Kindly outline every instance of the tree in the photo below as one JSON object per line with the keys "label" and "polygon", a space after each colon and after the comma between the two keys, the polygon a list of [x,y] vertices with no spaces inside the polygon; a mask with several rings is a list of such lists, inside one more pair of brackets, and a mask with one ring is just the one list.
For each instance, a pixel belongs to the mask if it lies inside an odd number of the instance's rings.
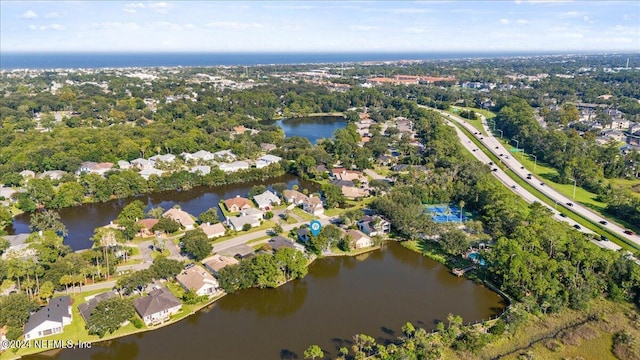
{"label": "tree", "polygon": [[321,188],[323,195],[325,199],[325,203],[327,208],[333,208],[338,206],[339,204],[344,203],[345,199],[340,187],[330,184],[323,184]]}
{"label": "tree", "polygon": [[44,301],[48,299],[52,296],[53,296],[55,288],[54,284],[50,281],[46,281],[40,285],[40,289],[38,295],[40,299]]}
{"label": "tree", "polygon": [[161,217],[156,224],[152,227],[151,231],[158,231],[168,233],[173,233],[177,231],[181,228],[180,224],[174,220],[169,218]]}
{"label": "tree", "polygon": [[30,227],[31,231],[35,232],[49,230],[53,231],[63,236],[67,236],[67,230],[65,225],[61,222],[59,214],[57,212],[49,210],[43,210],[32,215],[30,221]]}
{"label": "tree", "polygon": [[323,351],[319,346],[314,344],[314,345],[309,346],[304,352],[304,358],[307,359],[314,359],[317,357],[321,357],[324,355]]}
{"label": "tree", "polygon": [[251,189],[248,194],[249,197],[253,197],[254,196],[262,193],[266,191],[266,186],[264,185],[254,185]]}
{"label": "tree", "polygon": [[[36,311],[39,307],[35,300],[31,298],[25,293],[15,293],[0,297],[0,326],[6,325],[12,328],[16,328],[20,330],[30,316],[31,312]],[[9,339],[16,339],[21,335],[21,331],[17,331],[17,336],[10,336],[7,333]]]}
{"label": "tree", "polygon": [[199,217],[200,223],[209,223],[213,224],[217,222],[218,222],[218,211],[216,207],[212,207],[200,214]]}
{"label": "tree", "polygon": [[181,240],[183,244],[181,250],[193,257],[196,261],[200,261],[205,258],[210,254],[212,248],[205,233],[199,228],[193,230],[187,231]]}
{"label": "tree", "polygon": [[308,271],[308,262],[303,253],[297,250],[284,247],[276,251],[274,257],[284,275],[286,281],[304,277]]}
{"label": "tree", "polygon": [[68,207],[80,204],[84,198],[84,189],[82,185],[77,182],[69,182],[61,184],[58,190],[56,196],[52,204],[53,207],[58,208]]}
{"label": "tree", "polygon": [[173,278],[181,272],[183,268],[183,262],[174,259],[170,259],[163,256],[160,256],[155,258],[151,267],[150,268],[154,274],[154,278],[161,278],[166,279]]}
{"label": "tree", "polygon": [[0,205],[0,229],[3,229],[7,227],[11,224],[13,220],[13,216],[9,208],[3,205]]}
{"label": "tree", "polygon": [[247,223],[243,225],[242,230],[244,231],[248,231],[253,227],[249,224]]}
{"label": "tree", "polygon": [[152,208],[147,212],[147,216],[150,218],[155,219],[161,219],[164,212],[164,209],[161,207],[154,207],[156,208]]}
{"label": "tree", "polygon": [[469,245],[469,241],[466,234],[462,230],[455,229],[442,234],[440,241],[442,246],[445,251],[451,254],[455,255],[459,255],[463,253],[467,249]]}
{"label": "tree", "polygon": [[281,183],[276,183],[272,185],[273,190],[277,193],[280,194],[282,194],[285,189],[286,191],[287,187],[286,183],[279,182]]}
{"label": "tree", "polygon": [[277,223],[274,227],[272,231],[276,234],[281,234],[285,231],[284,230],[280,223]]}
{"label": "tree", "polygon": [[86,327],[89,333],[97,335],[101,338],[106,334],[115,332],[123,322],[132,318],[135,314],[135,310],[130,299],[128,298],[113,297],[100,302],[92,312]]}
{"label": "tree", "polygon": [[[2,237],[0,237],[0,255],[1,255],[10,247],[11,243],[6,239]],[[0,278],[1,280],[1,276]]]}

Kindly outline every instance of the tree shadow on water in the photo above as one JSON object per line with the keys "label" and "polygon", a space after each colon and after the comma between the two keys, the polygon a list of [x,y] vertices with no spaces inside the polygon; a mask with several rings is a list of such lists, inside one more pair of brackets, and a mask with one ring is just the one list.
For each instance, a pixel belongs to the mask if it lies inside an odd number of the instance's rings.
{"label": "tree shadow on water", "polygon": [[384,333],[390,336],[395,336],[396,332],[392,329],[388,328],[384,326],[382,326],[381,329]]}

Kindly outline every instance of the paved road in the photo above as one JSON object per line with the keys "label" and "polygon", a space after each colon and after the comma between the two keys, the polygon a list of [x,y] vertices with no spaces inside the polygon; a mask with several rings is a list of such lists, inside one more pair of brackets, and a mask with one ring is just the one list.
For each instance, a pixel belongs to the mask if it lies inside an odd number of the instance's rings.
{"label": "paved road", "polygon": [[[492,135],[487,136],[480,134],[475,135],[480,141],[486,147],[497,156],[500,154],[509,155],[509,160],[505,157],[501,157],[501,161],[509,167],[513,172],[526,181],[532,186],[566,209],[578,214],[596,224],[603,220],[609,223],[603,226],[620,237],[624,238],[640,246],[640,236],[636,235],[629,235],[624,233],[624,228],[614,223],[600,215],[595,213],[571,199],[561,194],[548,186],[544,185],[544,181],[533,175],[530,181],[526,178],[529,173],[515,157]],[[478,132],[475,128],[459,117],[439,111],[439,112],[463,126],[472,133]],[[481,117],[483,125],[488,134],[492,134],[488,126],[484,117]],[[573,205],[568,206],[569,203]]]}
{"label": "paved road", "polygon": [[[494,165],[492,167],[492,172],[500,181],[514,192],[523,198],[527,203],[538,202],[540,203],[552,211],[556,220],[566,222],[572,226],[579,224],[570,218],[560,216],[560,212],[544,203],[544,202],[528,191],[519,186],[511,177],[498,167]],[[486,164],[492,161],[485,153],[476,147],[475,143],[470,140],[465,133],[448,120],[447,124],[453,127],[465,148],[480,161]],[[621,247],[609,241],[604,241],[592,241],[597,245],[601,247],[613,250],[617,250]],[[581,227],[580,231],[590,234],[594,233],[588,229]]]}

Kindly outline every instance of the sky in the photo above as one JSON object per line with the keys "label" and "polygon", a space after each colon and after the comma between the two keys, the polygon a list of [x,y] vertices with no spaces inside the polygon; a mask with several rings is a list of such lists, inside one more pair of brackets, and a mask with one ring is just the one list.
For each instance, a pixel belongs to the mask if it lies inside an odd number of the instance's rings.
{"label": "sky", "polygon": [[9,52],[257,52],[502,52],[513,51],[584,52],[599,51],[640,52],[640,1],[575,1],[541,0],[455,1],[199,1],[150,2],[106,1],[22,1],[1,0],[0,5],[0,52]]}

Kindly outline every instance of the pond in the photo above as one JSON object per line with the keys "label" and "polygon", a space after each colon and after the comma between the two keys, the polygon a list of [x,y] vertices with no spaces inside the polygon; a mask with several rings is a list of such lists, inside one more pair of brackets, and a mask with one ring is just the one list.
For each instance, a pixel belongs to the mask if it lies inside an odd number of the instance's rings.
{"label": "pond", "polygon": [[284,131],[286,136],[289,137],[297,136],[307,138],[312,144],[316,144],[319,139],[324,138],[330,138],[335,130],[343,128],[347,125],[347,121],[341,116],[313,116],[309,117],[291,118],[276,121],[276,124],[280,126]]}
{"label": "pond", "polygon": [[92,349],[65,350],[55,355],[55,359],[112,359],[116,360],[139,359],[302,359],[304,350],[311,344],[317,344],[333,358],[342,346],[350,347],[353,335],[363,333],[382,341],[393,339],[401,335],[401,328],[408,320],[418,327],[431,330],[450,313],[461,315],[465,323],[489,318],[501,312],[506,305],[499,295],[466,279],[452,275],[445,266],[406,249],[396,242],[388,242],[385,248],[355,257],[339,257],[319,259],[310,266],[309,273],[304,279],[293,281],[276,289],[248,289],[226,296],[206,309],[175,324],[156,330],[93,345]]}
{"label": "pond", "polygon": [[[212,207],[217,207],[220,200],[236,196],[246,196],[253,186],[260,184],[270,186],[278,182],[286,183],[290,189],[295,184],[299,184],[301,188],[306,188],[313,192],[319,189],[315,183],[301,181],[294,175],[287,174],[282,176],[271,178],[264,182],[250,182],[213,187],[203,186],[184,191],[167,191],[131,198],[114,200],[103,203],[92,203],[58,210],[62,221],[68,229],[68,235],[64,241],[74,250],[90,248],[93,244],[89,239],[93,234],[95,228],[108,224],[116,218],[124,206],[135,200],[140,200],[147,204],[147,209],[160,206],[167,210],[175,205],[180,205],[183,210],[195,216]],[[10,234],[23,233],[29,233],[30,214],[26,213],[14,217],[13,226],[8,229]],[[219,219],[224,219],[221,212],[218,207]]]}

